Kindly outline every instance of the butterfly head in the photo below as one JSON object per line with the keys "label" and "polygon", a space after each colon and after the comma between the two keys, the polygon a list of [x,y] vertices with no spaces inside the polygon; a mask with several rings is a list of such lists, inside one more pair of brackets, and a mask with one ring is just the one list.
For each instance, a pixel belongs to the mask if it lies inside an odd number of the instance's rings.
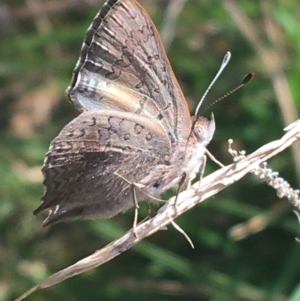
{"label": "butterfly head", "polygon": [[195,137],[198,143],[200,143],[204,146],[206,146],[211,140],[213,136],[215,129],[215,123],[214,116],[212,113],[210,119],[207,118],[202,116],[194,116],[192,122],[192,124],[191,135]]}

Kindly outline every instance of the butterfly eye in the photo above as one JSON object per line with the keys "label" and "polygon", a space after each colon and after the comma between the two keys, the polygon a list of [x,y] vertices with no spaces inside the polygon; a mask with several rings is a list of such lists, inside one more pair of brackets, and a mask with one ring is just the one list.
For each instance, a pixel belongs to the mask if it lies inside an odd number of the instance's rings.
{"label": "butterfly eye", "polygon": [[193,132],[199,142],[204,142],[208,143],[212,138],[215,130],[215,123],[214,118],[212,113],[211,119],[208,119],[202,116],[197,118],[194,125]]}

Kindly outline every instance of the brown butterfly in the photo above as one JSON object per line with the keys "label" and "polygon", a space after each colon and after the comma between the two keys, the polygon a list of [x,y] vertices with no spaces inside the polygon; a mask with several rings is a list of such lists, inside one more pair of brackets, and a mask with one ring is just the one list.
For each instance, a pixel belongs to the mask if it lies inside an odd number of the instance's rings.
{"label": "brown butterfly", "polygon": [[86,34],[67,94],[70,100],[81,113],[78,117],[65,126],[51,144],[42,169],[44,180],[45,192],[42,203],[33,213],[37,214],[46,208],[51,209],[48,218],[44,221],[44,225],[81,218],[109,218],[133,206],[133,192],[131,183],[136,183],[139,188],[135,190],[137,202],[146,199],[148,195],[157,197],[169,188],[177,187],[184,175],[186,181],[194,178],[204,155],[205,148],[212,138],[215,128],[214,119],[209,120],[203,117],[190,117],[188,106],[170,65],[155,26],[144,9],[135,0],[108,0],[93,21]]}

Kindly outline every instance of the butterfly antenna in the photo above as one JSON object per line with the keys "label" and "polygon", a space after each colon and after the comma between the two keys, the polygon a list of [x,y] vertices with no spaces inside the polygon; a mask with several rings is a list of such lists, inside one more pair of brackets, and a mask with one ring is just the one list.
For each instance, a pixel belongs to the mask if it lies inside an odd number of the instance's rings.
{"label": "butterfly antenna", "polygon": [[231,53],[229,52],[227,52],[224,57],[222,61],[221,65],[217,73],[200,100],[195,111],[195,116],[198,116],[199,111],[202,104],[206,96],[210,90],[213,85],[216,81],[227,65],[231,57]]}
{"label": "butterfly antenna", "polygon": [[255,73],[253,71],[251,72],[245,76],[241,83],[230,91],[224,95],[217,99],[201,110],[203,112],[205,111],[217,103],[235,92],[241,88],[246,84],[254,77]]}

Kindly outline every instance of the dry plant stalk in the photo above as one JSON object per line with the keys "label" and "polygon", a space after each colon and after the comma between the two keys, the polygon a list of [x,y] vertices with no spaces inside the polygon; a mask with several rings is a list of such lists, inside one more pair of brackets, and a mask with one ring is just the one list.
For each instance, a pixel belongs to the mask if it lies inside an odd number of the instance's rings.
{"label": "dry plant stalk", "polygon": [[160,208],[154,217],[140,224],[136,228],[137,238],[133,235],[131,230],[118,239],[112,242],[100,250],[96,251],[95,253],[60,271],[47,278],[20,296],[15,301],[22,300],[35,291],[52,286],[74,276],[97,267],[126,251],[140,241],[153,234],[173,222],[176,218],[200,203],[244,177],[247,173],[252,172],[261,164],[290,146],[300,138],[300,122],[296,122],[287,128],[288,132],[280,139],[269,143],[263,146],[251,154],[242,158],[236,162],[220,169],[202,179],[200,187],[198,182],[191,186],[188,190],[184,191],[178,195],[176,212],[174,209],[174,197],[167,201],[165,205]]}

